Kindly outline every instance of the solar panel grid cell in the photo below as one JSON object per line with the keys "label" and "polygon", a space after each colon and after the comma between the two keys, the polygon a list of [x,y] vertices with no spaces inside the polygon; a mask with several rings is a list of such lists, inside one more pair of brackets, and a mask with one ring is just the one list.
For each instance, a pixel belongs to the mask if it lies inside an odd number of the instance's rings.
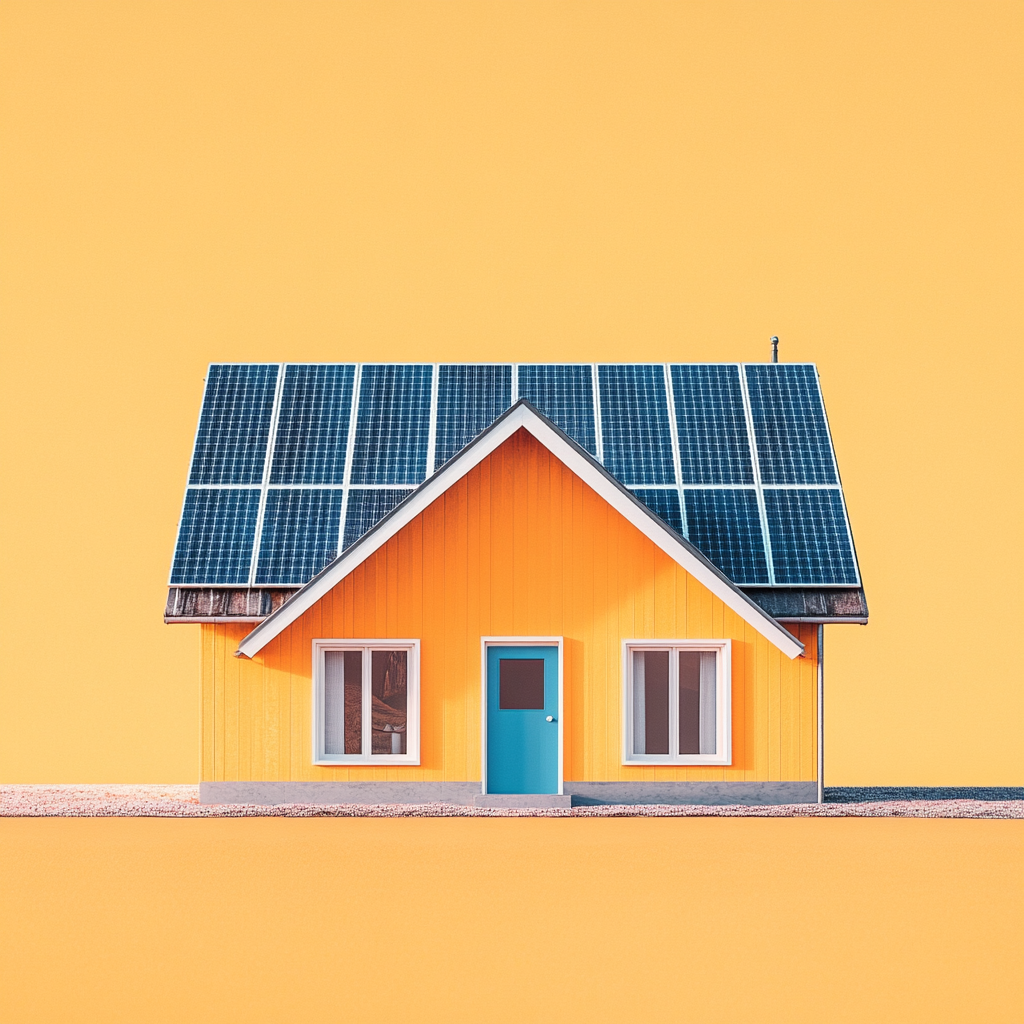
{"label": "solar panel grid cell", "polygon": [[638,364],[634,365],[600,365],[599,376],[604,464],[613,475],[628,486],[675,483],[671,437],[663,365]]}
{"label": "solar panel grid cell", "polygon": [[429,431],[432,366],[428,364],[367,364],[362,367],[351,482],[357,484],[419,484],[424,478]]}
{"label": "solar panel grid cell", "polygon": [[757,496],[754,489],[687,489],[684,493],[690,541],[733,581],[745,585],[764,585],[769,583],[769,578]]}
{"label": "solar panel grid cell", "polygon": [[447,365],[440,365],[437,412],[435,467],[439,467],[450,459],[491,424],[511,403],[512,368],[510,364],[486,365]]}
{"label": "solar panel grid cell", "polygon": [[848,533],[842,496],[838,489],[770,489],[764,491],[766,511],[773,555],[775,582],[782,585],[856,585],[859,581]]}
{"label": "solar panel grid cell", "polygon": [[190,488],[186,494],[171,573],[171,584],[239,585],[248,583],[260,496],[259,488],[204,488],[196,489]]}
{"label": "solar panel grid cell", "polygon": [[745,368],[762,483],[767,484],[836,484],[837,480],[832,448],[814,366],[805,364],[749,364]]}
{"label": "solar panel grid cell", "polygon": [[638,499],[674,530],[678,533],[682,533],[683,529],[682,516],[678,490],[672,489],[641,489],[631,491]]}
{"label": "solar panel grid cell", "polygon": [[383,518],[413,491],[395,488],[387,489],[369,489],[353,488],[349,494],[345,525],[343,548],[347,549]]}
{"label": "solar panel grid cell", "polygon": [[587,365],[519,364],[518,369],[518,396],[528,400],[557,426],[593,455],[597,454],[595,427],[592,368]]}
{"label": "solar panel grid cell", "polygon": [[255,582],[264,585],[304,584],[336,557],[337,553],[343,492],[339,489],[271,489],[267,495]]}
{"label": "solar panel grid cell", "polygon": [[678,364],[670,367],[680,452],[682,479],[684,484],[753,484],[753,474],[738,366],[710,364]]}
{"label": "solar panel grid cell", "polygon": [[209,367],[203,404],[189,479],[189,484],[259,484],[262,480],[279,367],[275,364],[214,364]]}
{"label": "solar panel grid cell", "polygon": [[343,483],[355,369],[354,365],[311,364],[286,366],[270,479],[271,484],[304,483]]}

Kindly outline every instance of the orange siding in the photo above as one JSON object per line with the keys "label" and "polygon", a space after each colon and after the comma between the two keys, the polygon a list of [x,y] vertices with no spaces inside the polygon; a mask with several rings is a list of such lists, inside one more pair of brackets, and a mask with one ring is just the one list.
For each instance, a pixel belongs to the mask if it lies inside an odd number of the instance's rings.
{"label": "orange siding", "polygon": [[[565,636],[564,761],[567,780],[814,780],[816,763],[816,627],[808,625],[792,627],[807,648],[806,657],[791,661],[653,544],[524,431],[518,433],[448,491],[250,661],[231,656],[249,627],[244,624],[203,625],[202,774],[203,780],[476,780],[480,779],[481,635],[544,635]],[[653,638],[731,638],[733,642],[733,765],[726,767],[625,766],[621,764],[622,639]],[[313,638],[420,638],[421,642],[421,766],[316,766],[311,763],[311,647]]]}

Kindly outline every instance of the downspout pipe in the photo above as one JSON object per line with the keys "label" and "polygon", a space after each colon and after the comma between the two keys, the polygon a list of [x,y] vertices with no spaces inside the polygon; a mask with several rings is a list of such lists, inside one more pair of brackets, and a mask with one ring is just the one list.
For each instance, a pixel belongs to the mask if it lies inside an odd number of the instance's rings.
{"label": "downspout pipe", "polygon": [[819,622],[817,634],[817,801],[819,805],[824,803],[824,624]]}

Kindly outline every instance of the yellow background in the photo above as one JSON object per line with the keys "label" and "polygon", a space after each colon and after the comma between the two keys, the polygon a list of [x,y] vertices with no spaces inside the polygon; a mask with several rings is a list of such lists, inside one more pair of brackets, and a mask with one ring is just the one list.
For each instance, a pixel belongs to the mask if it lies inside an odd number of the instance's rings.
{"label": "yellow background", "polygon": [[[161,625],[166,580],[206,364],[211,360],[478,359],[763,360],[776,333],[785,359],[819,363],[872,612],[871,626],[828,629],[827,780],[834,784],[1022,784],[1024,776],[1021,669],[1021,116],[1024,9],[1020,4],[48,3],[0,2],[0,299],[2,456],[0,782],[193,781],[198,777],[199,629]],[[849,821],[30,821],[0,820],[0,1022],[371,1020],[383,1016],[429,1021],[956,1022],[1021,1020],[1021,822]]]}
{"label": "yellow background", "polygon": [[210,360],[764,360],[777,333],[783,359],[818,362],[870,603],[872,625],[827,630],[827,782],[834,784],[1024,784],[1024,688],[1021,684],[1021,116],[1024,9],[1020,4],[640,3],[30,3],[0,7],[0,208],[3,443],[0,782],[194,781],[198,775],[199,629],[161,625],[166,580],[206,365]]}
{"label": "yellow background", "polygon": [[639,1024],[653,1020],[697,1024],[1016,1024],[1024,1019],[1022,821],[679,819],[390,820],[0,820],[0,920],[19,923],[0,933],[0,1019],[11,1024],[283,1024],[287,1022],[407,1020],[432,1024]]}

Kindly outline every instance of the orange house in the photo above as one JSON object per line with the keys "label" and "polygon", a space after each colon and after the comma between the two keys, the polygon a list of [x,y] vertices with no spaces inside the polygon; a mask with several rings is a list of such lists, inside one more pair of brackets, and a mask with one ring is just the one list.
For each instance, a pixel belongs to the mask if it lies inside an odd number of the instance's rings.
{"label": "orange house", "polygon": [[[365,530],[352,529],[346,545],[336,518],[343,500],[328,487],[289,484],[290,497],[269,498],[274,452],[257,452],[260,486],[191,483],[198,495],[184,514],[165,620],[202,623],[202,800],[216,802],[446,802],[487,805],[568,806],[572,803],[789,803],[822,798],[822,639],[824,622],[867,620],[860,583],[828,587],[739,585],[638,493],[610,471],[606,429],[605,464],[520,393],[515,402],[475,436],[411,490],[393,485],[392,507]],[[246,583],[182,584],[179,570],[189,557],[223,562],[249,526],[268,551],[295,550],[295,523],[304,515],[313,532],[336,533],[340,552],[302,586],[270,585],[257,555],[243,544],[238,558]],[[266,434],[279,439],[308,436],[309,422],[288,436],[286,368],[279,369]],[[362,398],[343,393],[352,414],[336,427],[347,439],[348,488],[358,468],[358,427]],[[745,485],[688,488],[676,459],[692,536],[710,491],[728,496]],[[445,407],[432,366],[432,416]],[[776,571],[780,577],[784,545],[776,527]],[[807,485],[784,487],[807,505]],[[786,505],[782,497],[762,498],[762,510]],[[675,452],[688,419],[676,415]],[[348,516],[368,500],[349,498]],[[676,382],[666,367],[666,395]],[[445,429],[434,425],[436,448]]]}

